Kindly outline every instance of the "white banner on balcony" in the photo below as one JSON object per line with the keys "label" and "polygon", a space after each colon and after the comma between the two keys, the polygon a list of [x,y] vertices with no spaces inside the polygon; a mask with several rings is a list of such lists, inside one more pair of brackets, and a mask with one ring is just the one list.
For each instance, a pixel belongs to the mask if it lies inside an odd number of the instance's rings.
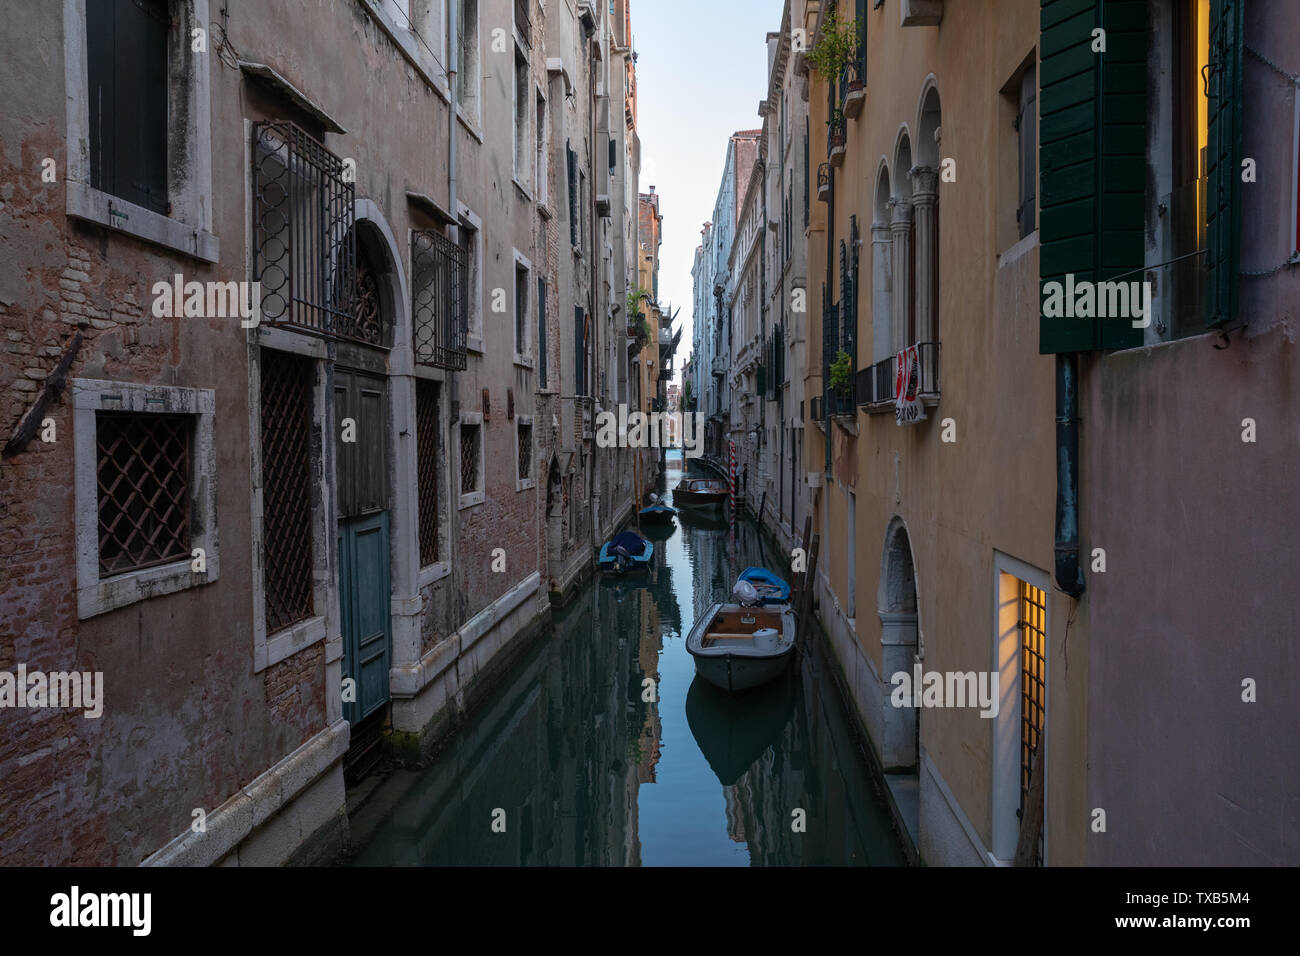
{"label": "white banner on balcony", "polygon": [[922,373],[918,347],[914,345],[905,349],[897,354],[895,362],[895,413],[897,426],[912,424],[926,419],[925,411],[920,396]]}

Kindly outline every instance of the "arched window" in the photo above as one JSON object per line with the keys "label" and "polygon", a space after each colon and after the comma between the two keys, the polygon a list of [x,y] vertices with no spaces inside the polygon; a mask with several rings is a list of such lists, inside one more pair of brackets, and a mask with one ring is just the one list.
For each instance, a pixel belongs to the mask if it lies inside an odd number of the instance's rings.
{"label": "arched window", "polygon": [[917,163],[911,170],[915,259],[915,302],[914,306],[916,341],[921,344],[922,392],[937,392],[937,355],[940,338],[939,299],[940,264],[939,259],[939,185],[942,160],[940,152],[941,112],[938,89],[930,85],[923,95],[919,116],[916,149]]}

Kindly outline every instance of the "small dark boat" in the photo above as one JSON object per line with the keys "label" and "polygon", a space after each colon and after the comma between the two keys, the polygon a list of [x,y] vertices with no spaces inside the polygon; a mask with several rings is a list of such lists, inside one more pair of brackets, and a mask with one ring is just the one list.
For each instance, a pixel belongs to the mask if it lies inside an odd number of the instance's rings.
{"label": "small dark boat", "polygon": [[705,478],[688,478],[682,480],[673,491],[673,500],[675,505],[683,507],[708,508],[720,508],[728,499],[729,491],[725,483],[719,479]]}
{"label": "small dark boat", "polygon": [[623,531],[602,547],[598,561],[600,572],[608,574],[622,574],[632,571],[648,571],[653,550],[653,543],[632,531]]}
{"label": "small dark boat", "polygon": [[791,589],[789,584],[767,569],[755,566],[747,567],[740,575],[738,579],[750,583],[756,590],[764,605],[782,605],[790,603]]}

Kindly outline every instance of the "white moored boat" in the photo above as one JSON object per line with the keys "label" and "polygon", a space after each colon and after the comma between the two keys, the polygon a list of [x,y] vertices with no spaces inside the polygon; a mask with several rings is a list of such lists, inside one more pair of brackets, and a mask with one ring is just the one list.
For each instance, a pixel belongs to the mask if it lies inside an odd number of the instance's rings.
{"label": "white moored boat", "polygon": [[759,686],[779,676],[787,666],[795,647],[795,614],[789,605],[759,607],[717,603],[698,619],[687,639],[687,650],[694,657],[697,673],[712,684],[729,691],[739,691]]}

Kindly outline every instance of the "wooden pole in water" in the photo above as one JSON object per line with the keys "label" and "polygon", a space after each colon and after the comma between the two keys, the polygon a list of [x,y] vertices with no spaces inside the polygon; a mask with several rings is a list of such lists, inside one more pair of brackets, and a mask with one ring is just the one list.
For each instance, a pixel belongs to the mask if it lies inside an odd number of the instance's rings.
{"label": "wooden pole in water", "polygon": [[807,576],[801,602],[801,609],[797,620],[796,645],[802,649],[808,626],[808,621],[812,613],[813,599],[813,590],[818,560],[820,543],[820,535],[814,533],[808,558],[809,562]]}
{"label": "wooden pole in water", "polygon": [[807,565],[808,551],[810,546],[811,524],[811,513],[806,518],[802,538],[797,544],[804,551],[803,556],[804,570],[799,573],[800,577],[797,583],[800,597],[799,604],[802,604],[802,600],[803,590],[806,588],[808,579],[807,572]]}

